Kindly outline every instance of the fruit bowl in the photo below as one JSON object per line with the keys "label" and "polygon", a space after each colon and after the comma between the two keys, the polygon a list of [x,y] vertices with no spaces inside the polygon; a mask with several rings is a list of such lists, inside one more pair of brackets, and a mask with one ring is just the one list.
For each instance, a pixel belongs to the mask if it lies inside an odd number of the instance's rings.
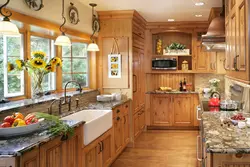
{"label": "fruit bowl", "polygon": [[246,122],[246,118],[241,114],[237,114],[237,115],[232,116],[230,119],[233,124],[237,125],[239,121],[240,122]]}
{"label": "fruit bowl", "polygon": [[4,138],[18,136],[29,134],[37,131],[41,129],[43,121],[45,120],[43,119],[39,119],[37,123],[32,124],[24,126],[14,127],[4,128],[0,128],[0,137]]}

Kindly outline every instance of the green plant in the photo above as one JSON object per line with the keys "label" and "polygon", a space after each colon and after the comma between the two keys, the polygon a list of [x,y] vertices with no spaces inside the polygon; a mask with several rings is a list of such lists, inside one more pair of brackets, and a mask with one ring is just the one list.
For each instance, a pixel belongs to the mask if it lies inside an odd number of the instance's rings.
{"label": "green plant", "polygon": [[173,43],[168,46],[167,45],[167,50],[183,50],[187,47],[185,45],[178,43],[174,43],[176,42]]}

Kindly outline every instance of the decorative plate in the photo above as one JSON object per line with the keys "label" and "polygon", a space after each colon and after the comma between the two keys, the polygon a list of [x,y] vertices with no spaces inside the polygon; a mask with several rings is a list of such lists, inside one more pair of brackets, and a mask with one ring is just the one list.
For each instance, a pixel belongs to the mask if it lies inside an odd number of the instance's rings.
{"label": "decorative plate", "polygon": [[69,12],[69,19],[71,23],[76,25],[76,23],[77,25],[80,20],[79,19],[79,15],[78,10],[74,5],[73,3],[70,3],[71,7],[70,5]]}
{"label": "decorative plate", "polygon": [[44,7],[43,2],[43,0],[25,0],[25,1],[29,8],[35,11],[39,11],[40,10]]}

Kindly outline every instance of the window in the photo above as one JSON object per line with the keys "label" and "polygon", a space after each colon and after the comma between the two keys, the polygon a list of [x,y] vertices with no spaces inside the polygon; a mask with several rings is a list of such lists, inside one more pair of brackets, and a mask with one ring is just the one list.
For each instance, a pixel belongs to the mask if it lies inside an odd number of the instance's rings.
{"label": "window", "polygon": [[24,95],[24,72],[22,71],[14,71],[8,72],[7,67],[8,62],[15,64],[15,60],[18,59],[22,59],[24,58],[23,43],[23,36],[19,37],[1,36],[0,37],[0,99],[7,97],[19,96]]}
{"label": "window", "polygon": [[[71,80],[75,80],[79,82],[83,87],[87,87],[88,85],[88,61],[87,44],[85,43],[73,43],[71,47],[65,47],[67,46],[62,47],[62,55],[63,65],[62,72],[63,72],[62,76],[63,82],[63,86],[65,85],[67,81]],[[74,88],[74,85],[71,85],[71,88]]]}
{"label": "window", "polygon": [[[47,61],[55,56],[55,51],[54,40],[33,36],[31,36],[31,52],[36,51],[41,51],[45,52],[47,57]],[[44,80],[42,85],[43,87],[43,91],[48,91],[55,90],[56,84],[56,74],[54,73],[50,73],[44,77]]]}

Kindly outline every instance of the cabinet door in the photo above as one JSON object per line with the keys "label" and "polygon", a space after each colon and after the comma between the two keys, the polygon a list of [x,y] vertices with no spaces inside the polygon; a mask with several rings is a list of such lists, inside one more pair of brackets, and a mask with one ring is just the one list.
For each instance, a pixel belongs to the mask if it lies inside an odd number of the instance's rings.
{"label": "cabinet door", "polygon": [[139,112],[135,113],[137,114],[134,114],[133,118],[134,124],[134,138],[136,138],[140,133],[139,120]]}
{"label": "cabinet door", "polygon": [[231,62],[230,53],[231,47],[230,49],[231,43],[231,38],[230,27],[231,29],[230,25],[230,21],[229,21],[225,23],[227,24],[225,26],[226,30],[226,46],[225,55],[224,66],[225,70],[229,71],[231,66],[230,67]]}
{"label": "cabinet door", "polygon": [[61,167],[63,166],[62,161],[62,152],[63,154],[62,146],[61,137],[57,137],[57,138],[52,140],[52,141],[46,143],[40,147],[40,167]]}
{"label": "cabinet door", "polygon": [[237,65],[239,70],[242,71],[246,71],[246,51],[247,47],[246,42],[248,39],[246,31],[247,30],[246,21],[246,2],[247,1],[243,0],[238,6],[237,10],[238,16],[237,18],[239,19],[237,23],[237,24],[239,27],[237,28],[238,42],[237,47],[238,45],[238,56],[239,56],[237,61],[238,63]]}
{"label": "cabinet door", "polygon": [[174,103],[173,112],[174,112],[173,119],[173,125],[176,126],[193,126],[193,99],[191,95],[174,95],[173,101],[174,101],[173,105]]}
{"label": "cabinet door", "polygon": [[102,146],[102,167],[109,167],[112,161],[112,137],[111,133],[108,133],[101,142]]}
{"label": "cabinet door", "polygon": [[125,116],[124,114],[123,122],[124,120],[123,127],[124,128],[123,130],[124,134],[123,132],[123,140],[125,147],[129,142],[130,138],[129,131],[129,118],[127,113]]}
{"label": "cabinet door", "polygon": [[172,111],[172,96],[168,95],[153,95],[152,99],[151,100],[151,107],[152,107],[151,111],[152,116],[152,120],[151,124],[153,125],[160,126],[171,126],[172,122],[171,123]]}
{"label": "cabinet door", "polygon": [[144,61],[144,50],[140,50],[140,79],[138,83],[139,85],[139,91],[140,95],[139,100],[139,104],[140,108],[143,107],[144,103],[145,105],[145,76],[143,63]]}
{"label": "cabinet door", "polygon": [[101,149],[101,144],[97,144],[99,145],[90,145],[85,148],[84,149],[83,155],[84,159],[84,167],[100,167],[100,161],[101,161],[100,159],[101,155],[100,157]]}
{"label": "cabinet door", "polygon": [[140,89],[139,85],[140,79],[140,50],[136,48],[133,48],[133,86],[132,84],[133,90],[133,102],[132,100],[133,106],[133,113],[135,113],[139,110],[140,104]]}
{"label": "cabinet door", "polygon": [[121,117],[119,116],[117,116],[117,117],[113,119],[114,136],[114,151],[115,155],[119,154],[122,149],[123,143],[123,122]]}
{"label": "cabinet door", "polygon": [[140,112],[139,119],[139,126],[141,131],[143,131],[143,130],[145,126],[145,112],[143,108]]}
{"label": "cabinet door", "polygon": [[37,149],[39,148],[35,149],[31,151],[27,152],[21,156],[20,161],[20,167],[39,167],[39,149]]}
{"label": "cabinet door", "polygon": [[197,47],[197,52],[196,56],[197,54],[196,63],[196,71],[204,72],[208,72],[209,70],[209,52],[206,52],[202,51],[202,48],[200,44]]}

